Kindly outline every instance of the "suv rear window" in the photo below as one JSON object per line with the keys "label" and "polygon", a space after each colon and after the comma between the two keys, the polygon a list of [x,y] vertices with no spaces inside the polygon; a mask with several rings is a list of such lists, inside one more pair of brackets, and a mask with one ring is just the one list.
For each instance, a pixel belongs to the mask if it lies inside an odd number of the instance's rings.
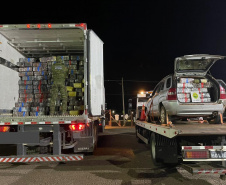
{"label": "suv rear window", "polygon": [[170,88],[171,84],[171,78],[168,78],[166,82],[166,88]]}

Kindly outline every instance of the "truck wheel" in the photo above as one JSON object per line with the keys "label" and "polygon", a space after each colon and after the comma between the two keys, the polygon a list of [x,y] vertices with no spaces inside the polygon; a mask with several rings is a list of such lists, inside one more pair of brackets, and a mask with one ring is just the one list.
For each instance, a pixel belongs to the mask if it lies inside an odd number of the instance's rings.
{"label": "truck wheel", "polygon": [[94,125],[93,136],[93,137],[94,151],[97,147],[98,137],[98,126],[96,125]]}
{"label": "truck wheel", "polygon": [[151,133],[150,143],[151,151],[151,157],[153,162],[155,166],[159,166],[161,164],[159,159],[158,158],[156,150],[156,137],[155,133]]}
{"label": "truck wheel", "polygon": [[161,124],[167,124],[168,117],[167,116],[166,111],[164,107],[165,106],[161,106],[160,111],[160,120]]}

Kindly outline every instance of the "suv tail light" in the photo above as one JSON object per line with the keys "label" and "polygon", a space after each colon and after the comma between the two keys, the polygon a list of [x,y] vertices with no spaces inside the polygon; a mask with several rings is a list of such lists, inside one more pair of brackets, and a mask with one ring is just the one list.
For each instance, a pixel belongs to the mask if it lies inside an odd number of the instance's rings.
{"label": "suv tail light", "polygon": [[167,100],[177,100],[177,89],[175,88],[170,88],[168,92]]}
{"label": "suv tail light", "polygon": [[10,128],[9,126],[0,126],[0,132],[8,132]]}
{"label": "suv tail light", "polygon": [[220,99],[226,99],[226,93],[224,88],[220,85]]}
{"label": "suv tail light", "polygon": [[85,123],[75,123],[77,124],[73,124],[69,125],[70,130],[73,131],[83,131],[85,128]]}

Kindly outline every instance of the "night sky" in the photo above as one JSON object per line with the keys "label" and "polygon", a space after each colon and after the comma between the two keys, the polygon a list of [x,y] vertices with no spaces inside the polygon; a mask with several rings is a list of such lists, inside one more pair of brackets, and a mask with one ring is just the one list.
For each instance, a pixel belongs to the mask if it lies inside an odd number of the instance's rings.
{"label": "night sky", "polygon": [[[153,89],[157,82],[165,76],[173,72],[174,57],[191,54],[205,54],[226,55],[226,0],[167,0],[163,1],[159,0],[102,0],[94,1],[82,0],[80,1],[62,1],[62,5],[56,1],[48,5],[42,1],[30,2],[29,5],[15,4],[5,4],[1,8],[1,24],[26,23],[76,23],[83,22],[87,23],[89,29],[94,30],[104,43],[104,68],[105,78],[106,100],[109,109],[122,110],[122,98],[121,79],[124,78],[125,98],[125,104],[127,108],[128,98],[135,98],[137,93],[141,90],[149,90]],[[216,78],[220,78],[226,81],[226,59],[218,62],[211,69],[212,75]]]}

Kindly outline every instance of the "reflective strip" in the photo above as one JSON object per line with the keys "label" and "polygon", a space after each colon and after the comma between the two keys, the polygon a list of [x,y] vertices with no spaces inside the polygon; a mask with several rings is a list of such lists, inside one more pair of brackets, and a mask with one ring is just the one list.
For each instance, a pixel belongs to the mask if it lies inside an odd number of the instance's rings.
{"label": "reflective strip", "polygon": [[194,170],[193,173],[200,174],[225,174],[226,173],[226,169],[196,169],[198,170]]}
{"label": "reflective strip", "polygon": [[6,163],[21,162],[27,162],[25,163],[32,162],[50,162],[57,161],[55,162],[64,161],[76,161],[83,160],[83,155],[77,155],[73,156],[51,156],[47,157],[49,156],[43,157],[21,157],[23,158],[17,157],[8,158],[10,157],[2,158],[0,158],[0,163],[2,162]]}
{"label": "reflective strip", "polygon": [[182,146],[182,150],[194,150],[192,149],[196,150],[199,149],[208,150],[212,150],[210,149],[215,150],[226,150],[226,146]]}
{"label": "reflective strip", "polygon": [[31,124],[31,122],[26,122],[23,124]]}
{"label": "reflective strip", "polygon": [[45,124],[45,122],[39,122],[39,124]]}
{"label": "reflective strip", "polygon": [[71,123],[71,121],[65,121],[65,123]]}

